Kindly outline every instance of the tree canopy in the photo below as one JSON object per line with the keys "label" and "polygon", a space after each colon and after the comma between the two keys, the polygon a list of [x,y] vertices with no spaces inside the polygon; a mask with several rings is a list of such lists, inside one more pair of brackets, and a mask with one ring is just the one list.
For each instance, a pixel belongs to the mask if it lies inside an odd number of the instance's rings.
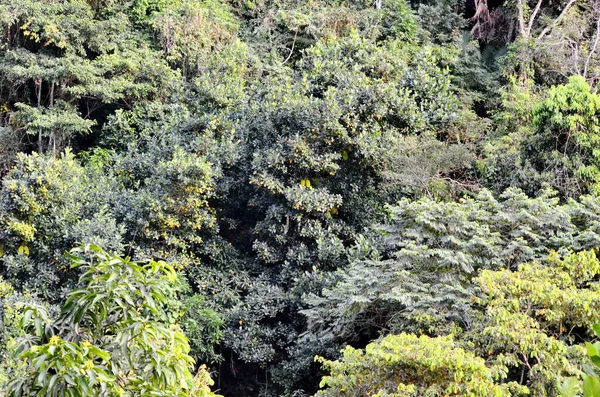
{"label": "tree canopy", "polygon": [[224,0],[0,0],[0,395],[146,396],[213,395],[252,397],[365,396],[572,396],[592,393],[598,381],[592,366],[599,356],[593,329],[598,330],[600,219],[600,6],[593,0],[467,0]]}

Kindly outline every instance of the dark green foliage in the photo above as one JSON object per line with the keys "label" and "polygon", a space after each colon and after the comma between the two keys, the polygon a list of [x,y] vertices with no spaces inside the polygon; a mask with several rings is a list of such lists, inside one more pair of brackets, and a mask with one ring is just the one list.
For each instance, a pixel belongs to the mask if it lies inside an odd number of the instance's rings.
{"label": "dark green foliage", "polygon": [[20,289],[28,289],[53,300],[62,296],[77,278],[63,254],[77,242],[84,241],[96,243],[117,251],[123,248],[122,237],[124,230],[109,212],[106,205],[116,185],[98,169],[81,167],[70,152],[66,152],[62,158],[57,160],[35,154],[31,156],[20,155],[15,166],[3,181],[0,197],[0,232],[2,275]]}

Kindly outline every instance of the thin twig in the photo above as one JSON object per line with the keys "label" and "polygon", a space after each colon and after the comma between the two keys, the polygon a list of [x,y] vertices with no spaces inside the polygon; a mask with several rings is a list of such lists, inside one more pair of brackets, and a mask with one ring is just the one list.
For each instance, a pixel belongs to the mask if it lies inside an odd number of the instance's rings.
{"label": "thin twig", "polygon": [[289,59],[290,59],[292,55],[294,50],[297,37],[298,31],[296,31],[294,37],[294,38],[290,52],[288,56],[281,64],[282,67]]}

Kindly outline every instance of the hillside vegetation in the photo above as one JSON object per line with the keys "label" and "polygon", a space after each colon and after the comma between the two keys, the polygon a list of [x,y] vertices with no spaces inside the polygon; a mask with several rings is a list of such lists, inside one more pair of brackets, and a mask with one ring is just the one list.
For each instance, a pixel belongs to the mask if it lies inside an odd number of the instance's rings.
{"label": "hillside vegetation", "polygon": [[525,396],[600,397],[600,383],[592,364],[600,364],[600,325],[600,245],[600,4],[594,0],[133,0],[0,0],[0,396],[144,397],[157,396],[236,397],[484,397]]}

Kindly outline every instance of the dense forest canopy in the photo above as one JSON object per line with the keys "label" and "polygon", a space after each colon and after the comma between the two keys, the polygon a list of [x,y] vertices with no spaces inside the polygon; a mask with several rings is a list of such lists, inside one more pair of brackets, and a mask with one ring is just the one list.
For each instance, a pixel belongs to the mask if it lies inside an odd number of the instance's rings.
{"label": "dense forest canopy", "polygon": [[173,396],[224,397],[600,396],[600,381],[594,369],[600,362],[600,232],[600,4],[593,0],[0,0],[0,394],[8,396]]}

